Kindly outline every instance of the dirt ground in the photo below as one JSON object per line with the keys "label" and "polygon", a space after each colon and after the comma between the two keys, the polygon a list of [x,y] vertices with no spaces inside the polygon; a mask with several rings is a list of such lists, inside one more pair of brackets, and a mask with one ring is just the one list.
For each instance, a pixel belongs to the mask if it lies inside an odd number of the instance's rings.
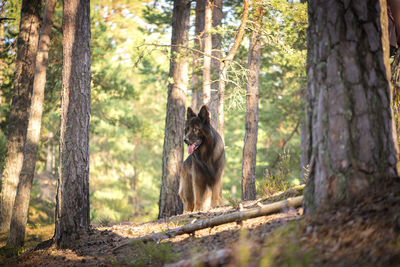
{"label": "dirt ground", "polygon": [[[150,242],[133,242],[119,249],[114,250],[128,238],[139,237],[172,229],[191,222],[235,211],[233,207],[224,207],[205,213],[193,213],[142,224],[134,224],[128,223],[111,225],[106,227],[94,226],[90,233],[78,240],[72,249],[60,250],[53,247],[35,251],[28,251],[17,257],[4,260],[3,266],[171,266],[332,266],[400,266],[400,179],[393,179],[377,185],[359,200],[336,206],[328,211],[321,211],[311,216],[303,217],[303,209],[288,209],[276,214],[218,226],[197,231],[191,235],[187,234]],[[253,204],[245,203],[244,208]]]}
{"label": "dirt ground", "polygon": [[[142,266],[162,266],[169,263],[175,263],[175,266],[192,266],[197,263],[206,263],[212,266],[225,265],[231,265],[238,257],[234,256],[234,252],[243,248],[255,255],[260,252],[259,248],[265,238],[278,227],[284,225],[289,221],[301,219],[302,210],[288,209],[284,212],[233,223],[225,224],[197,231],[192,234],[186,234],[163,240],[145,243],[139,242],[123,247],[115,251],[115,247],[123,243],[124,239],[145,236],[149,234],[176,228],[182,225],[236,211],[232,206],[215,209],[206,213],[192,213],[176,216],[161,220],[141,224],[123,223],[104,227],[98,226],[91,229],[90,233],[79,240],[72,249],[62,250],[52,247],[45,249],[33,251],[28,251],[17,257],[4,260],[3,264],[11,266]],[[253,202],[246,202],[244,209],[254,207]],[[247,261],[251,255],[243,254]]]}

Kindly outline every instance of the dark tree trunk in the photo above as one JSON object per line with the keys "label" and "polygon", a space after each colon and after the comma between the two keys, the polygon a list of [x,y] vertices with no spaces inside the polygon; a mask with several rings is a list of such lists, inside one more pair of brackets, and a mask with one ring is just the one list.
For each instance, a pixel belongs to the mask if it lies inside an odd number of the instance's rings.
{"label": "dark tree trunk", "polygon": [[10,246],[23,246],[24,242],[25,231],[27,220],[30,196],[35,169],[37,158],[37,154],[40,137],[40,132],[45,88],[48,53],[50,45],[50,38],[53,21],[56,0],[48,0],[46,1],[44,18],[39,42],[39,46],[36,58],[36,68],[33,86],[33,91],[26,140],[24,150],[24,156],[23,165],[19,181],[18,188],[13,209],[10,231],[7,243]]}
{"label": "dark tree trunk", "polygon": [[159,218],[171,216],[182,212],[182,204],[178,196],[179,184],[179,174],[183,158],[183,141],[184,131],[185,109],[186,95],[188,79],[188,64],[187,57],[184,50],[178,47],[186,47],[188,44],[188,36],[190,12],[190,1],[186,0],[175,0],[174,5],[172,23],[171,56],[169,76],[174,81],[168,85],[167,111],[165,127],[165,133],[163,150],[162,181],[159,203]]}
{"label": "dark tree trunk", "polygon": [[[202,104],[202,80],[200,75],[202,68],[200,62],[201,62],[202,54],[198,53],[193,53],[193,63],[192,70],[193,70],[191,83],[192,93],[192,103],[191,105],[193,110],[199,111]],[[201,51],[202,49],[202,35],[204,28],[204,24],[205,0],[196,0],[195,17],[195,31],[194,48]]]}
{"label": "dark tree trunk", "polygon": [[89,134],[90,102],[91,92],[90,85],[91,79],[90,62],[90,0],[70,0],[64,1],[63,20],[63,63],[61,117],[60,144],[60,170],[57,193],[55,237],[58,247],[64,248],[68,247],[77,239],[88,231],[90,222],[89,209]]}
{"label": "dark tree trunk", "polygon": [[256,15],[257,13],[257,22],[256,29],[254,29],[252,34],[248,57],[248,68],[249,68],[247,85],[245,133],[244,141],[242,165],[242,200],[252,200],[256,199],[256,189],[255,185],[256,165],[257,142],[258,120],[259,110],[258,106],[259,96],[259,77],[260,65],[261,45],[260,41],[261,33],[261,27],[263,12],[262,6],[261,5],[257,7]]}
{"label": "dark tree trunk", "polygon": [[2,183],[2,190],[0,198],[0,232],[5,232],[9,230],[14,202],[18,183],[23,161],[24,142],[26,134],[32,90],[32,86],[35,69],[35,63],[39,37],[41,2],[40,0],[23,0],[22,5],[20,27],[17,43],[17,55],[13,96],[9,120],[8,131],[8,137],[6,145],[7,152],[3,174]]}
{"label": "dark tree trunk", "polygon": [[308,36],[308,92],[307,123],[306,127],[309,131],[307,152],[310,156],[310,172],[305,193],[305,207],[310,211],[323,207],[328,207],[332,203],[352,200],[366,190],[372,181],[396,175],[397,149],[392,117],[390,84],[388,80],[390,76],[388,50],[389,52],[386,6],[386,0],[333,1],[319,0],[308,0],[309,23]]}

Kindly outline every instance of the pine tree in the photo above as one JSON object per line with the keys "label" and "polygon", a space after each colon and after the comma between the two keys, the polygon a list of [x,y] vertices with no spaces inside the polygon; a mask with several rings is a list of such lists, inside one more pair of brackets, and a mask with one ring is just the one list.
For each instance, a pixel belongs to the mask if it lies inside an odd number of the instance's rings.
{"label": "pine tree", "polygon": [[171,52],[171,56],[169,77],[171,81],[168,86],[167,114],[166,119],[163,152],[162,175],[162,182],[159,201],[159,218],[168,217],[182,212],[182,204],[178,196],[179,182],[179,174],[183,159],[183,141],[184,131],[185,109],[186,95],[188,79],[188,63],[187,56],[180,47],[186,47],[188,44],[188,36],[190,13],[190,1],[186,0],[175,0],[174,5],[172,23]]}
{"label": "pine tree", "polygon": [[35,71],[35,63],[39,37],[41,4],[40,0],[25,0],[22,2],[20,27],[17,44],[17,55],[15,75],[13,95],[8,127],[7,152],[3,174],[0,201],[0,232],[5,232],[9,230],[14,202],[20,174],[22,168],[24,145],[26,135],[30,105],[31,101],[33,79]]}
{"label": "pine tree", "polygon": [[368,1],[364,0],[343,2],[318,0],[308,0],[309,19],[308,42],[308,89],[307,124],[309,144],[305,151],[309,154],[310,171],[305,192],[305,205],[309,211],[328,206],[333,203],[353,199],[363,193],[374,180],[397,175],[396,164],[397,151],[393,123],[392,119],[390,85],[388,80],[390,76],[389,64],[387,26],[386,1],[382,0]]}
{"label": "pine tree", "polygon": [[63,61],[62,84],[61,120],[60,141],[60,170],[57,193],[55,237],[58,247],[64,248],[68,247],[83,234],[87,233],[90,224],[89,205],[89,128],[91,89],[90,30],[90,0],[71,0],[64,2],[63,17]]}
{"label": "pine tree", "polygon": [[39,41],[39,46],[36,58],[36,67],[33,85],[33,91],[27,132],[27,136],[24,149],[24,156],[23,165],[20,177],[13,210],[9,236],[8,237],[7,245],[12,246],[23,246],[24,242],[25,230],[27,221],[30,196],[35,170],[39,142],[44,96],[44,92],[46,77],[47,61],[50,44],[50,38],[53,22],[54,12],[56,0],[47,0],[45,6],[45,13]]}
{"label": "pine tree", "polygon": [[246,104],[246,111],[245,132],[242,165],[242,200],[254,200],[256,197],[256,189],[255,185],[256,167],[257,139],[259,108],[258,110],[259,92],[259,77],[260,67],[261,45],[261,27],[263,12],[262,6],[260,2],[256,9],[256,13],[258,17],[256,27],[253,31],[248,56],[248,70],[249,68],[247,85]]}

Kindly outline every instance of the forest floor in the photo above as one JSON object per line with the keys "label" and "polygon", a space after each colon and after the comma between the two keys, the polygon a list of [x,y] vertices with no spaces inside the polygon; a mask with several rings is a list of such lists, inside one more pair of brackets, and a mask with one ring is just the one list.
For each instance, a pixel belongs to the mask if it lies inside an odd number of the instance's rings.
{"label": "forest floor", "polygon": [[[290,208],[275,214],[217,226],[159,241],[141,242],[132,242],[128,245],[114,250],[128,238],[141,237],[154,233],[166,231],[196,221],[236,211],[239,205],[222,207],[206,213],[191,213],[146,223],[139,224],[125,223],[106,226],[93,226],[89,234],[81,238],[71,249],[61,250],[54,247],[34,251],[28,250],[17,257],[9,258],[0,258],[0,264],[8,266],[160,266],[167,265],[184,267],[189,266],[400,266],[400,178],[376,185],[358,201],[339,206],[332,210],[304,217],[302,208],[298,209]],[[255,202],[246,202],[240,207],[244,210],[255,206]],[[0,236],[0,246],[2,241]]]}

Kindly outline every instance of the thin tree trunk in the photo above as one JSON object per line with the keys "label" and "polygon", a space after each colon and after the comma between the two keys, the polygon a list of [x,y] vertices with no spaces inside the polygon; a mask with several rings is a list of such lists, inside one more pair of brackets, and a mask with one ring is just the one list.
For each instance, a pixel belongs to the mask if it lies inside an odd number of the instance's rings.
{"label": "thin tree trunk", "polygon": [[43,106],[46,77],[46,72],[48,60],[48,53],[50,45],[50,38],[53,21],[56,0],[47,0],[46,3],[41,35],[40,34],[39,46],[36,58],[36,68],[33,86],[33,90],[30,115],[28,124],[26,141],[24,151],[24,159],[13,210],[9,236],[8,235],[7,245],[12,246],[23,246],[24,242],[25,231],[27,220],[30,196],[37,158],[37,153],[40,136],[40,132]]}
{"label": "thin tree trunk", "polygon": [[183,157],[183,145],[185,110],[186,95],[188,79],[188,63],[185,51],[180,47],[187,47],[188,43],[188,38],[190,11],[190,0],[175,0],[174,5],[172,23],[171,54],[169,77],[174,81],[168,85],[167,114],[166,119],[163,151],[162,180],[159,203],[159,218],[168,217],[182,212],[182,204],[178,195],[179,183],[179,175]]}
{"label": "thin tree trunk", "polygon": [[310,130],[308,150],[310,155],[310,171],[304,195],[306,210],[312,211],[323,207],[328,209],[332,203],[351,201],[363,193],[374,180],[397,175],[396,164],[397,149],[392,117],[391,102],[389,55],[386,0],[367,1],[365,0],[342,2],[320,0],[308,0],[309,19],[308,40],[308,96],[309,123],[306,127]]}
{"label": "thin tree trunk", "polygon": [[83,234],[87,233],[90,224],[89,207],[89,136],[90,102],[91,93],[90,88],[91,79],[90,64],[90,0],[70,0],[64,1],[63,20],[63,62],[61,116],[60,145],[60,170],[57,193],[57,198],[55,232],[54,238],[60,248],[68,247]]}
{"label": "thin tree trunk", "polygon": [[220,65],[219,74],[219,80],[218,89],[219,87],[218,96],[219,100],[218,107],[218,126],[217,130],[224,141],[224,105],[225,83],[227,75],[227,71],[237,51],[242,40],[243,36],[245,32],[245,28],[249,12],[249,7],[250,5],[249,0],[244,0],[244,4],[243,13],[240,26],[236,35],[234,43],[231,49],[227,55],[222,61]]}
{"label": "thin tree trunk", "polygon": [[[204,33],[203,31],[204,37],[204,55],[212,55],[212,37],[211,33],[212,21],[212,16],[214,4],[214,0],[205,0],[206,2],[205,6]],[[205,105],[209,105],[211,98],[211,58],[208,56],[204,56],[203,63],[203,96],[202,103]]]}
{"label": "thin tree trunk", "polygon": [[261,45],[260,39],[261,35],[261,28],[263,13],[262,5],[259,5],[256,10],[257,18],[257,25],[252,34],[248,58],[248,68],[249,68],[247,85],[245,133],[243,150],[242,171],[242,200],[254,200],[256,197],[256,188],[255,184],[256,168],[257,141],[258,121],[259,110],[258,106],[259,96],[259,77],[260,67]]}
{"label": "thin tree trunk", "polygon": [[13,97],[11,107],[8,129],[8,137],[6,145],[7,153],[2,181],[2,189],[0,199],[0,232],[5,232],[9,230],[14,202],[19,178],[22,167],[23,159],[24,143],[26,134],[32,90],[32,86],[35,69],[35,63],[38,46],[38,42],[40,26],[40,22],[41,0],[24,0],[22,4],[20,28],[17,44],[17,55]]}
{"label": "thin tree trunk", "polygon": [[[220,66],[220,60],[219,60],[222,56],[221,50],[222,40],[222,36],[218,33],[212,35],[212,55],[215,57],[211,59],[211,97],[209,105],[209,109],[211,116],[211,120],[213,124],[214,128],[218,129],[218,108],[220,100],[218,90],[219,92],[218,83],[218,73]],[[222,9],[223,7],[223,0],[214,0],[213,14],[212,19],[212,25],[215,30],[222,25],[223,13]]]}
{"label": "thin tree trunk", "polygon": [[46,164],[45,166],[46,172],[51,173],[53,173],[53,162],[55,161],[54,158],[55,158],[53,148],[53,143],[52,145],[54,134],[51,132],[49,132],[48,136],[48,140],[46,148]]}
{"label": "thin tree trunk", "polygon": [[[192,82],[191,80],[192,96],[192,103],[191,105],[193,110],[199,111],[202,105],[202,85],[200,75],[199,73],[202,69],[200,65],[201,60],[202,56],[200,53],[193,53]],[[195,36],[194,45],[196,50],[202,50],[202,41],[204,26],[205,0],[196,0],[195,17]]]}

